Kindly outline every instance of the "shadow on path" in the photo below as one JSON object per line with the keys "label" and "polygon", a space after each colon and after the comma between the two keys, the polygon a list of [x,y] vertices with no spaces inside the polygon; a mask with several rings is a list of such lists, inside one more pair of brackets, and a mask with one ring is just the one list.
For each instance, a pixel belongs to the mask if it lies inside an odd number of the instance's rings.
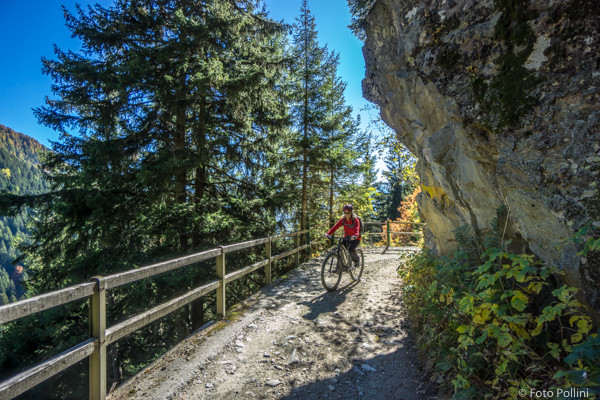
{"label": "shadow on path", "polygon": [[310,300],[299,302],[299,304],[307,306],[310,310],[307,314],[303,315],[303,318],[313,321],[317,319],[322,314],[332,313],[337,311],[339,305],[345,302],[348,295],[359,282],[352,282],[332,292],[326,292]]}
{"label": "shadow on path", "polygon": [[[418,400],[432,399],[436,389],[429,385],[424,385],[418,374],[416,362],[408,348],[412,346],[410,339],[404,339],[401,347],[396,351],[390,354],[382,354],[369,358],[352,358],[352,367],[344,372],[339,372],[332,377],[318,379],[306,384],[292,385],[291,392],[280,399],[288,400],[296,399],[307,400],[338,399],[393,400]],[[397,378],[403,376],[402,380]]]}

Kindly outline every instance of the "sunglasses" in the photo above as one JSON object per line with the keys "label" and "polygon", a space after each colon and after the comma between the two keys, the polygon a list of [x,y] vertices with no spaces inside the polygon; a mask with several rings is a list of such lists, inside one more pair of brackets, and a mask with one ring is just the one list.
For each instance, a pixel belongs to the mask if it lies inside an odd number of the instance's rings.
{"label": "sunglasses", "polygon": [[344,214],[351,214],[351,211],[343,211]]}

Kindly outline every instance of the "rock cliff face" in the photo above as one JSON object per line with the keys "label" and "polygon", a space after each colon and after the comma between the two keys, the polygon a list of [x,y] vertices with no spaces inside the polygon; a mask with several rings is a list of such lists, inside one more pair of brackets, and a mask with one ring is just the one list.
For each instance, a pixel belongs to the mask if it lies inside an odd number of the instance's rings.
{"label": "rock cliff face", "polygon": [[562,269],[569,284],[582,288],[588,303],[600,312],[600,257],[596,254],[584,259],[577,255],[579,249],[569,239],[581,226],[600,221],[599,175],[600,171],[600,1],[590,0],[377,0],[364,23],[366,37],[364,52],[367,68],[363,87],[364,97],[380,106],[383,120],[396,131],[398,137],[418,158],[418,170],[424,190],[418,202],[430,229],[428,245],[440,253],[447,253],[457,245],[453,230],[466,224],[478,235],[484,235],[502,207],[500,228],[505,241],[510,239],[515,252],[531,251],[543,260]]}

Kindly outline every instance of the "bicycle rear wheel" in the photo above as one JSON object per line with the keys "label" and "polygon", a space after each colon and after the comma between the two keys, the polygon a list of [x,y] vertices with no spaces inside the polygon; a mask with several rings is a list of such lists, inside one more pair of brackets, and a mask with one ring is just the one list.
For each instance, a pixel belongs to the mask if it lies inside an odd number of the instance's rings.
{"label": "bicycle rear wheel", "polygon": [[356,281],[360,279],[362,275],[364,267],[364,255],[361,249],[356,249],[356,252],[359,257],[359,261],[358,265],[354,265],[354,262],[351,262],[351,266],[350,266],[349,270],[351,277],[354,281]]}
{"label": "bicycle rear wheel", "polygon": [[335,254],[329,254],[325,259],[322,264],[321,273],[321,280],[324,287],[327,291],[334,291],[337,287],[341,279],[342,272],[341,263],[337,255]]}

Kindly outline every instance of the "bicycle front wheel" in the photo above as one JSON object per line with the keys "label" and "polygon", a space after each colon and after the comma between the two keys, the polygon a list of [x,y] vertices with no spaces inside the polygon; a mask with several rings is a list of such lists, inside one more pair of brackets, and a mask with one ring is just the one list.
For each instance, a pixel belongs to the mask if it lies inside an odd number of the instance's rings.
{"label": "bicycle front wheel", "polygon": [[321,273],[321,280],[324,287],[327,291],[334,291],[337,287],[341,279],[342,272],[341,263],[337,255],[335,254],[329,254],[325,259],[322,264]]}
{"label": "bicycle front wheel", "polygon": [[363,272],[364,266],[364,257],[363,253],[361,249],[356,249],[356,252],[359,257],[359,262],[356,266],[354,262],[351,263],[351,267],[349,269],[350,274],[352,279],[355,281],[360,280],[361,277]]}

